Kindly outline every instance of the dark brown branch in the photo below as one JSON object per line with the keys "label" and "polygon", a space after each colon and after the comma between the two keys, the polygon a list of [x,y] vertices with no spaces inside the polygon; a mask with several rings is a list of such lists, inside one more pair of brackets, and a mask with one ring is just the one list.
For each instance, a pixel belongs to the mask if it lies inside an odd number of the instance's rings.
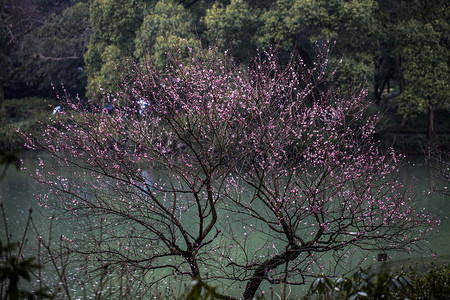
{"label": "dark brown branch", "polygon": [[46,61],[64,61],[68,60],[81,59],[82,57],[82,55],[77,56],[77,55],[70,56],[58,57],[53,57],[45,56],[41,54],[38,54],[38,56],[41,60]]}

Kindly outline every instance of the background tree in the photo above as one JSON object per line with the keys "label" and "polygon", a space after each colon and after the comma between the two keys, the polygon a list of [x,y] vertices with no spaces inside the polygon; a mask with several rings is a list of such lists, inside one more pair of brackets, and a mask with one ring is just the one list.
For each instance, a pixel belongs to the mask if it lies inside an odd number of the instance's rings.
{"label": "background tree", "polygon": [[377,7],[376,2],[370,0],[364,1],[306,1],[302,0],[290,1],[280,0],[274,2],[262,17],[264,23],[257,35],[260,45],[263,46],[268,43],[280,43],[281,47],[288,50],[295,49],[302,55],[306,62],[311,62],[315,55],[311,46],[315,40],[325,38],[338,41],[333,51],[334,55],[328,58],[333,61],[343,60],[333,81],[335,85],[345,86],[353,82],[370,81],[373,76],[373,68],[372,51],[374,50],[372,36],[376,28],[376,21],[373,15]]}
{"label": "background tree", "polygon": [[[105,90],[116,90],[122,74],[114,69],[126,57],[132,57],[137,59],[145,60],[147,55],[156,60],[158,65],[164,68],[165,60],[165,52],[172,48],[176,48],[188,44],[198,44],[192,39],[200,32],[196,30],[202,26],[193,22],[200,19],[205,7],[210,1],[181,1],[167,0],[157,1],[129,0],[109,0],[107,1],[93,1],[90,6],[90,18],[93,31],[88,50],[85,56],[86,67],[88,78],[88,93],[95,92],[100,84]],[[192,10],[196,15],[190,14]]]}
{"label": "background tree", "polygon": [[[86,111],[75,100],[67,113],[55,120],[54,126],[47,126],[43,141],[28,140],[30,147],[42,149],[56,158],[53,162],[42,162],[33,177],[50,186],[56,197],[53,203],[42,197],[40,201],[62,207],[80,222],[79,228],[92,234],[68,237],[70,246],[88,262],[86,268],[111,276],[128,274],[149,287],[164,279],[175,280],[182,278],[219,282],[223,293],[230,293],[237,283],[245,282],[246,287],[233,295],[242,294],[244,299],[252,299],[263,284],[302,284],[318,270],[333,274],[346,255],[358,248],[364,251],[383,249],[411,251],[437,222],[422,210],[414,211],[414,203],[407,191],[395,178],[401,158],[392,151],[380,153],[372,139],[377,117],[364,118],[366,89],[350,96],[340,96],[329,89],[313,94],[316,83],[324,82],[329,52],[318,47],[318,59],[310,69],[297,56],[292,56],[290,63],[281,67],[274,52],[261,53],[248,68],[242,68],[228,56],[213,48],[206,51],[191,51],[188,58],[172,53],[164,73],[150,63],[132,66],[120,92],[103,96],[117,108],[113,112]],[[150,103],[145,110],[136,107],[135,99],[147,99]],[[319,258],[327,253],[331,260],[330,265],[319,266]],[[65,178],[65,171],[71,172],[71,180]]]}
{"label": "background tree", "polygon": [[90,13],[90,24],[92,29],[92,33],[87,51],[85,55],[86,71],[88,78],[87,92],[92,94],[100,85],[106,90],[115,89],[120,80],[120,73],[115,71],[115,67],[123,60],[123,57],[129,57],[135,51],[134,42],[137,31],[142,23],[143,15],[148,9],[144,1],[130,0],[110,0],[106,1],[95,0],[90,3],[89,15]]}
{"label": "background tree", "polygon": [[136,47],[135,56],[143,61],[148,60],[150,57],[161,69],[165,69],[166,57],[166,53],[172,49],[183,48],[188,45],[194,46],[198,43],[192,30],[193,26],[193,18],[185,8],[180,4],[173,0],[162,0],[157,3],[151,11],[145,15],[144,20],[137,34],[135,43]]}
{"label": "background tree", "polygon": [[427,137],[431,141],[435,136],[434,113],[437,108],[448,108],[450,96],[449,75],[450,49],[450,41],[448,33],[450,28],[450,11],[447,4],[442,1],[426,2],[413,2],[407,8],[412,18],[400,21],[396,28],[404,39],[398,42],[396,49],[401,61],[401,67],[404,84],[404,88],[398,99],[400,112],[405,120],[418,113],[426,113],[428,117]]}
{"label": "background tree", "polygon": [[[66,8],[60,12],[56,12],[46,18],[44,23],[34,30],[28,38],[30,44],[34,44],[34,50],[38,55],[38,59],[29,68],[27,72],[19,73],[13,85],[9,89],[10,93],[13,93],[18,96],[33,89],[33,96],[37,95],[48,96],[49,94],[53,95],[52,84],[58,86],[62,84],[74,94],[78,93],[84,96],[86,85],[86,75],[84,71],[84,62],[83,55],[86,51],[89,41],[90,32],[89,19],[89,4],[84,2],[80,2]],[[25,83],[27,89],[22,88]]]}
{"label": "background tree", "polygon": [[241,62],[248,62],[250,58],[254,55],[256,48],[255,34],[260,24],[259,20],[260,8],[256,7],[251,7],[245,0],[233,0],[225,7],[221,2],[216,2],[211,8],[206,10],[204,20],[207,30],[204,34],[209,41],[223,45],[224,48],[229,49],[237,60]]}
{"label": "background tree", "polygon": [[[397,111],[403,118],[403,122],[418,114],[429,113],[429,139],[433,136],[433,119],[435,109],[446,109],[448,94],[447,78],[448,58],[448,6],[444,0],[431,2],[370,0],[358,1],[308,1],[304,0],[286,1],[222,0],[168,1],[121,0],[93,1],[88,4],[83,0],[60,1],[26,0],[17,1],[3,0],[2,5],[3,21],[2,82],[6,85],[8,97],[20,97],[31,93],[48,94],[48,82],[64,82],[66,86],[83,94],[87,74],[88,90],[95,91],[100,84],[107,90],[115,90],[123,73],[115,68],[126,57],[145,60],[144,55],[150,55],[162,67],[165,63],[164,54],[170,46],[180,47],[180,43],[194,44],[192,37],[200,37],[204,45],[219,42],[230,51],[240,63],[246,64],[258,48],[263,48],[270,44],[280,44],[282,62],[287,64],[290,50],[295,49],[308,65],[314,61],[313,41],[324,38],[337,41],[333,55],[329,57],[330,63],[341,65],[331,81],[335,86],[346,87],[353,82],[366,81],[374,93],[369,95],[376,103]],[[85,68],[79,58],[84,52],[84,45],[90,32],[91,25],[93,34],[85,57]],[[86,24],[86,5],[89,5],[90,25]],[[18,72],[28,66],[29,72]],[[54,27],[64,29],[55,32]],[[74,23],[73,18],[81,21]],[[34,60],[39,57],[45,60]]]}
{"label": "background tree", "polygon": [[39,17],[35,3],[30,0],[22,0],[18,1],[6,0],[0,0],[0,36],[1,40],[0,59],[0,108],[3,109],[4,93],[4,85],[15,77],[18,72],[24,70],[27,66],[31,64],[35,57],[26,51],[22,51],[26,48],[25,40],[26,36],[30,33],[39,20]]}
{"label": "background tree", "polygon": [[[119,83],[120,72],[114,70],[123,55],[141,59],[148,54],[161,66],[165,64],[163,57],[169,45],[180,46],[180,41],[186,39],[190,45],[194,36],[200,37],[204,45],[218,42],[230,51],[238,62],[247,64],[257,49],[276,44],[283,50],[279,54],[284,63],[288,62],[290,50],[295,49],[309,66],[314,60],[315,54],[313,48],[314,41],[323,38],[337,41],[332,54],[329,58],[331,64],[340,66],[329,82],[345,90],[356,82],[367,82],[372,92],[369,96],[383,110],[390,108],[404,118],[403,124],[412,116],[427,111],[432,121],[435,108],[446,109],[448,88],[445,84],[448,61],[448,5],[443,1],[424,2],[418,1],[395,1],[375,0],[353,1],[315,1],[299,0],[255,1],[251,0],[215,1],[210,0],[188,1],[127,1],[111,0],[108,5],[101,1],[92,3],[92,25],[96,28],[86,60],[89,81],[95,89],[101,82],[108,91]],[[429,137],[433,136],[433,122],[429,121]],[[126,2],[129,7],[134,5],[141,9],[126,9]],[[121,43],[112,40],[122,35]],[[423,74],[424,70],[435,70],[431,73]],[[427,100],[428,94],[434,100]],[[428,46],[422,47],[425,42]]]}
{"label": "background tree", "polygon": [[[78,86],[84,82],[77,81],[84,76],[79,70],[74,71],[64,68],[68,65],[82,67],[82,55],[87,42],[89,29],[86,22],[86,2],[68,9],[67,8],[81,1],[59,1],[27,0],[13,1],[5,0],[0,2],[1,20],[1,39],[0,62],[1,66],[0,83],[0,102],[3,103],[4,93],[4,87],[9,96],[22,97],[30,94],[30,90],[34,92],[33,96],[44,93],[49,94],[50,87],[49,80],[67,80],[70,76],[61,76],[61,73],[75,75]],[[71,79],[66,83],[70,84],[75,80]],[[79,19],[75,23],[74,18]]]}

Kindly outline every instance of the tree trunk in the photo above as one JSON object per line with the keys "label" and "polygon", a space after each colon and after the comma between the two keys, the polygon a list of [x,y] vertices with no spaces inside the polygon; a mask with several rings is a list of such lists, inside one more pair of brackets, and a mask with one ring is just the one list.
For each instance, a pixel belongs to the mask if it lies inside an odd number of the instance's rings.
{"label": "tree trunk", "polygon": [[0,110],[4,110],[5,108],[5,106],[4,101],[5,103],[4,94],[4,90],[3,81],[0,81]]}
{"label": "tree trunk", "polygon": [[434,115],[435,109],[435,105],[434,104],[430,104],[428,108],[428,125],[427,132],[428,146],[431,147],[435,138],[435,133],[434,120],[435,116]]}
{"label": "tree trunk", "polygon": [[186,261],[189,263],[191,271],[191,278],[194,279],[201,279],[200,274],[200,273],[196,258],[191,254],[189,256],[185,256]]}
{"label": "tree trunk", "polygon": [[374,94],[375,102],[377,106],[380,106],[381,102],[382,93],[384,90],[386,81],[381,81],[383,82],[377,81],[375,81],[374,90]]}
{"label": "tree trunk", "polygon": [[384,88],[384,84],[383,75],[381,72],[383,60],[383,58],[381,58],[375,66],[374,79],[374,96],[376,105],[379,106],[381,102],[381,96]]}
{"label": "tree trunk", "polygon": [[244,300],[249,300],[253,298],[263,280],[267,278],[267,274],[270,270],[295,259],[300,255],[301,251],[300,247],[296,246],[289,248],[283,252],[264,262],[254,271],[253,275],[250,279],[246,286],[243,297]]}

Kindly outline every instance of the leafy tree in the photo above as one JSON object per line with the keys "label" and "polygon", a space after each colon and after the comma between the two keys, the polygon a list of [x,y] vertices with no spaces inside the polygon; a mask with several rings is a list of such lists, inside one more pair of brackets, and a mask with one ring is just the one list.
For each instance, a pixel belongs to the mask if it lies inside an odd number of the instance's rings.
{"label": "leafy tree", "polygon": [[256,48],[255,39],[255,34],[259,24],[259,15],[258,8],[251,8],[245,0],[232,0],[225,8],[220,2],[216,2],[211,8],[206,10],[206,14],[204,20],[207,30],[204,34],[213,42],[221,44],[232,52],[233,56],[238,60],[247,62],[254,53]]}
{"label": "leafy tree", "polygon": [[181,48],[188,45],[195,46],[197,42],[192,31],[193,25],[192,18],[182,5],[173,0],[160,0],[149,13],[145,15],[144,20],[137,34],[135,43],[136,47],[135,56],[144,61],[150,57],[161,69],[164,69],[166,61],[166,53],[173,49]]}
{"label": "leafy tree", "polygon": [[264,24],[257,35],[260,45],[268,43],[279,43],[281,47],[288,50],[295,49],[300,53],[307,63],[312,62],[314,55],[311,45],[314,41],[324,38],[338,41],[333,54],[329,59],[337,63],[336,58],[343,59],[333,81],[335,85],[345,86],[352,83],[373,79],[373,67],[372,52],[374,48],[372,37],[377,28],[377,23],[374,16],[377,6],[376,2],[371,0],[361,1],[318,1],[298,0],[294,1],[278,0],[265,13],[262,17]]}
{"label": "leafy tree", "polygon": [[449,84],[450,42],[448,35],[450,28],[450,16],[448,5],[441,1],[417,3],[411,7],[413,18],[400,22],[397,28],[399,34],[406,38],[397,44],[396,50],[402,62],[401,66],[404,83],[404,88],[398,99],[399,105],[399,112],[406,119],[417,113],[427,112],[428,116],[428,139],[432,140],[435,136],[434,119],[434,112],[436,108],[448,108],[450,96],[450,88]]}
{"label": "leafy tree", "polygon": [[[90,19],[93,32],[90,42],[88,51],[85,56],[85,60],[88,79],[88,93],[92,93],[97,90],[100,85],[106,90],[117,90],[123,73],[115,68],[122,62],[124,57],[128,57],[143,61],[151,57],[163,69],[166,60],[165,53],[172,48],[180,48],[187,45],[195,46],[199,43],[193,38],[200,32],[196,30],[200,25],[194,24],[194,20],[200,20],[200,15],[204,12],[204,8],[210,1],[186,1],[164,0],[159,1],[129,0],[112,0],[104,1],[96,0],[90,4]],[[194,16],[191,11],[195,12]]]}
{"label": "leafy tree", "polygon": [[382,104],[382,94],[394,85],[398,87],[397,92],[385,98],[398,97],[398,111],[406,120],[418,113],[428,112],[428,138],[432,139],[434,135],[434,112],[436,108],[447,108],[449,96],[448,79],[449,43],[448,34],[449,15],[448,4],[444,1],[371,1],[312,1],[300,0],[292,1],[278,0],[261,16],[264,24],[257,35],[260,46],[268,42],[280,44],[282,48],[289,49],[296,48],[307,62],[313,53],[309,46],[311,41],[323,37],[339,41],[334,49],[334,56],[330,57],[332,63],[336,62],[336,57],[342,60],[333,80],[334,85],[345,86],[353,82],[366,81],[373,86],[374,97],[377,104]]}
{"label": "leafy tree", "polygon": [[[422,210],[415,211],[411,194],[395,179],[401,158],[392,151],[380,153],[372,138],[378,117],[364,118],[366,90],[362,90],[351,96],[341,96],[326,88],[314,94],[316,82],[324,82],[328,50],[319,48],[317,62],[309,69],[301,59],[293,55],[289,64],[281,67],[274,52],[261,53],[247,69],[238,66],[230,57],[212,48],[206,51],[191,51],[187,59],[175,52],[170,55],[165,73],[150,63],[132,66],[119,93],[103,95],[116,107],[113,111],[85,109],[73,101],[69,112],[55,120],[54,126],[48,126],[42,140],[26,139],[30,147],[42,149],[54,157],[54,162],[41,162],[33,175],[41,182],[49,185],[57,198],[55,204],[74,216],[85,233],[73,237],[68,246],[88,260],[86,269],[115,275],[128,274],[148,286],[156,285],[161,279],[219,281],[225,291],[244,281],[243,299],[252,299],[263,284],[303,284],[317,267],[333,274],[334,267],[356,248],[369,251],[381,248],[411,251],[438,221]],[[326,252],[336,260],[329,266],[319,266],[319,259]],[[136,104],[136,99],[146,99],[147,105],[143,108]],[[52,205],[44,196],[38,200]],[[90,231],[93,240],[84,241]],[[64,176],[67,170],[71,175],[70,180]]]}
{"label": "leafy tree", "polygon": [[84,95],[84,90],[87,84],[85,74],[83,70],[84,64],[83,55],[86,51],[89,40],[90,33],[89,18],[89,3],[79,2],[69,7],[58,13],[53,14],[47,18],[44,23],[34,30],[29,37],[30,43],[34,43],[36,53],[39,53],[39,57],[30,68],[28,72],[19,74],[16,81],[16,85],[27,81],[27,87],[33,90],[33,95],[39,94],[48,96],[51,89],[51,83],[58,85],[62,83],[72,91]]}
{"label": "leafy tree", "polygon": [[90,24],[92,29],[92,33],[88,49],[85,55],[86,71],[88,78],[88,84],[87,89],[88,93],[92,93],[97,90],[100,84],[106,90],[115,89],[120,80],[120,73],[115,71],[115,67],[121,62],[123,57],[131,56],[135,49],[134,44],[134,40],[137,31],[142,24],[143,14],[147,9],[144,1],[134,0],[95,0],[90,3],[89,15],[90,13]]}
{"label": "leafy tree", "polygon": [[0,3],[0,87],[0,109],[4,109],[4,85],[13,79],[16,74],[23,70],[31,64],[35,58],[35,56],[25,51],[21,51],[26,45],[25,41],[27,36],[38,22],[38,18],[35,4],[30,0],[17,1],[7,0],[2,0]]}
{"label": "leafy tree", "polygon": [[374,96],[377,103],[381,104],[383,91],[390,90],[392,84],[396,86],[396,93],[390,94],[384,99],[396,98],[398,106],[398,111],[403,117],[403,124],[412,117],[421,113],[428,113],[428,140],[434,139],[434,112],[436,108],[448,108],[448,70],[449,52],[448,27],[449,21],[448,4],[444,1],[388,1],[378,0],[378,9],[376,15],[378,21],[377,42],[379,50],[375,52]]}
{"label": "leafy tree", "polygon": [[[80,1],[34,0],[2,0],[0,4],[0,35],[1,39],[0,60],[0,106],[3,106],[4,90],[6,86],[8,94],[18,94],[22,96],[24,89],[36,89],[41,78],[49,76],[36,76],[36,65],[41,66],[41,71],[54,73],[58,71],[51,68],[56,63],[77,60],[79,64],[85,47],[79,45],[87,42],[87,34],[79,34],[86,31],[86,14],[86,10],[80,10],[83,3],[63,12],[67,7]],[[80,18],[74,27],[73,18]],[[60,31],[54,31],[57,26]],[[73,22],[69,28],[69,22]],[[26,70],[30,72],[22,72]],[[50,70],[45,67],[50,67]]]}
{"label": "leafy tree", "polygon": [[174,1],[170,0],[156,1],[130,0],[112,0],[104,1],[96,0],[90,4],[90,22],[93,32],[87,52],[85,56],[86,69],[88,77],[88,93],[92,94],[101,85],[103,89],[115,91],[120,83],[123,73],[115,68],[123,62],[123,57],[134,57],[145,61],[147,54],[163,68],[165,62],[165,53],[172,47],[177,48],[187,44],[195,44],[192,17],[183,5],[190,7],[198,1]]}

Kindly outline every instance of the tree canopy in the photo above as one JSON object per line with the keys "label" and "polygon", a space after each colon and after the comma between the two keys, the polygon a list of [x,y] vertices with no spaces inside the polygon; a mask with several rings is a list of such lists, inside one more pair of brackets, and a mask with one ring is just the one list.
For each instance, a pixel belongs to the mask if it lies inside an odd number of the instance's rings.
{"label": "tree canopy", "polygon": [[[0,78],[2,83],[7,83],[8,90],[17,92],[31,88],[39,90],[50,81],[57,84],[61,82],[83,93],[86,86],[89,96],[98,91],[99,85],[105,90],[118,91],[122,74],[119,66],[126,58],[138,60],[152,59],[163,69],[167,58],[165,53],[172,48],[195,47],[200,43],[204,45],[216,44],[230,51],[238,62],[245,65],[257,50],[276,44],[281,49],[280,56],[287,60],[289,51],[296,50],[307,63],[311,63],[314,56],[313,45],[316,40],[337,40],[329,60],[340,67],[333,76],[332,85],[345,89],[356,83],[364,82],[369,85],[371,92],[369,96],[379,105],[393,105],[405,120],[425,112],[429,114],[429,136],[433,135],[433,113],[436,108],[447,109],[449,96],[448,76],[449,52],[449,9],[446,1],[386,0],[333,1],[287,0],[265,1],[243,0],[196,0],[192,1],[172,0],[112,0],[74,1],[67,2],[30,0],[15,2],[4,0],[1,5],[3,46],[1,60],[3,74]],[[43,55],[48,59],[38,62],[29,72],[16,76],[33,61],[36,56]],[[49,57],[68,58],[84,54],[84,65],[79,58],[64,64]],[[19,5],[26,6],[34,17],[27,18],[19,13],[27,10],[13,10]],[[89,46],[85,46],[89,36]],[[86,23],[87,13],[90,21]]]}
{"label": "tree canopy", "polygon": [[[132,54],[136,60],[146,55],[157,61],[160,66],[164,65],[164,54],[170,46],[179,47],[181,42],[193,46],[195,38],[200,38],[203,44],[218,44],[229,50],[239,62],[246,64],[258,48],[264,48],[274,43],[287,52],[296,49],[308,64],[315,55],[312,45],[318,40],[337,40],[329,61],[339,66],[331,83],[343,89],[360,82],[366,82],[372,89],[371,97],[380,105],[394,97],[398,101],[394,105],[405,120],[418,113],[448,107],[448,72],[449,50],[448,39],[449,9],[445,1],[422,2],[418,1],[385,1],[381,0],[347,1],[318,1],[298,0],[252,1],[245,0],[215,1],[125,1],[112,0],[108,1],[94,1],[91,8],[105,14],[112,8],[118,15],[108,17],[108,22],[103,25],[96,13],[91,14],[92,26],[104,36],[104,40],[91,39],[91,49],[98,49],[97,54],[86,56],[87,65],[96,70],[96,75],[88,74],[90,84],[95,82],[94,86],[101,84],[108,89],[113,89],[111,76],[113,67],[119,60],[116,55]],[[118,13],[133,3],[143,9]],[[124,35],[123,42],[112,41],[112,37]],[[131,28],[126,20],[133,15]],[[433,118],[429,118],[429,128],[433,128]],[[387,93],[393,89],[397,90],[395,94]],[[102,10],[100,3],[109,7]],[[434,70],[425,74],[423,70]],[[121,45],[127,45],[123,50]]]}

